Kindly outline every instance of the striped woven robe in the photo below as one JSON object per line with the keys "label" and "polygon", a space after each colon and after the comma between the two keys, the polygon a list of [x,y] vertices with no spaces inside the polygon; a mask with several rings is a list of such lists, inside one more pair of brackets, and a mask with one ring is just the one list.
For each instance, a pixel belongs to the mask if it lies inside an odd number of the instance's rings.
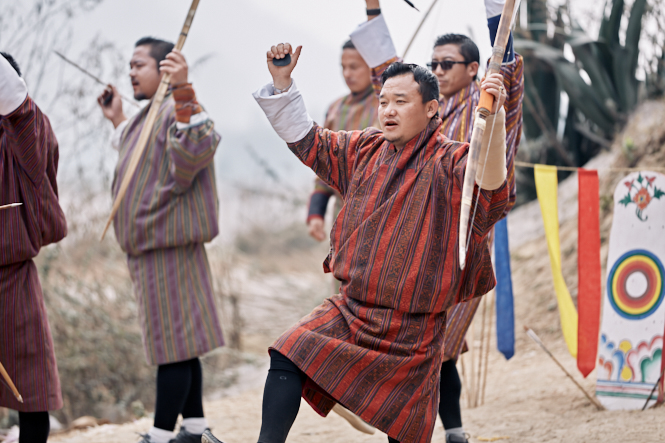
{"label": "striped woven robe", "polygon": [[345,204],[335,222],[331,236],[331,251],[323,266],[341,283],[340,293],[330,298],[281,336],[271,347],[294,362],[308,376],[302,395],[319,414],[326,415],[337,402],[401,443],[430,442],[440,401],[438,387],[447,310],[451,305],[484,294],[494,287],[495,282],[486,235],[503,213],[508,201],[507,182],[494,191],[481,191],[478,215],[472,228],[468,265],[460,272],[457,247],[460,201],[469,144],[449,141],[440,134],[442,122],[438,117],[432,119],[428,127],[399,150],[385,140],[381,131],[374,128],[350,132],[333,132],[310,123],[297,88],[295,83],[288,92],[274,97],[270,85],[261,89],[254,95],[283,140],[299,140],[287,145],[300,160],[343,196]]}
{"label": "striped woven robe", "polygon": [[[218,234],[218,205],[213,158],[220,139],[211,120],[203,119],[189,125],[183,125],[176,122],[175,102],[170,91],[163,102],[145,152],[114,221],[115,234],[120,246],[127,254],[129,268],[139,306],[139,316],[142,328],[144,349],[148,363],[158,365],[186,360],[202,355],[224,344],[214,298],[211,273],[204,245]],[[117,130],[119,156],[113,186],[115,196],[150,108],[148,105]]]}
{"label": "striped woven robe", "polygon": [[24,412],[34,412],[60,409],[63,404],[53,344],[37,269],[32,259],[39,253],[41,247],[58,241],[65,237],[67,230],[65,218],[59,204],[56,177],[58,162],[58,144],[48,119],[28,96],[20,107],[8,115],[0,117],[0,206],[21,201],[22,206],[0,211],[0,359],[25,401],[20,404],[4,384],[0,385],[0,406]]}
{"label": "striped woven robe", "polygon": [[[523,66],[523,57],[516,53],[514,61],[502,64],[501,71],[507,96],[504,106],[506,113],[506,136],[509,200],[505,210],[504,217],[513,208],[516,198],[516,185],[514,171],[514,163],[522,132],[522,106],[524,91]],[[451,140],[470,143],[473,127],[474,114],[480,98],[480,83],[474,80],[470,85],[462,89],[450,98],[440,97],[439,114],[443,120],[442,133]],[[451,307],[448,317],[444,353],[447,358],[457,360],[465,345],[465,336],[482,299],[478,298]],[[379,95],[382,87],[381,76],[391,63],[403,60],[395,56],[387,59],[377,66],[372,68],[372,82],[376,95]],[[490,34],[495,33],[501,15],[489,19]],[[358,37],[352,34],[352,39],[357,47],[361,47]],[[390,38],[390,34],[385,34],[378,38]]]}
{"label": "striped woven robe", "polygon": [[[324,127],[334,131],[343,131],[362,130],[371,127],[381,128],[378,119],[378,99],[374,93],[372,85],[365,92],[357,94],[349,94],[340,98],[331,104],[327,112]],[[340,212],[342,205],[341,198],[334,189],[325,184],[321,179],[316,178],[314,189],[310,197],[307,222],[313,218],[325,218],[327,206],[330,198],[335,196],[335,217]]]}

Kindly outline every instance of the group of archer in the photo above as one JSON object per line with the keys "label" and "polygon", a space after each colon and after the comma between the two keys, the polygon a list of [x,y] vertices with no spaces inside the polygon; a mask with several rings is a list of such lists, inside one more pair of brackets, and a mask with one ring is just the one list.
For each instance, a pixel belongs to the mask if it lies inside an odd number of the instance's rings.
{"label": "group of archer", "polygon": [[[329,197],[335,194],[340,202],[330,237],[331,249],[323,268],[335,277],[337,292],[277,339],[270,349],[271,364],[265,385],[259,443],[284,443],[299,410],[301,395],[322,416],[334,409],[360,430],[385,432],[391,442],[430,442],[437,414],[441,415],[448,442],[467,442],[460,413],[461,382],[455,364],[464,347],[464,337],[481,299],[495,285],[487,237],[494,223],[506,215],[515,201],[514,159],[522,128],[523,61],[508,41],[499,74],[490,74],[478,83],[479,49],[467,36],[444,34],[435,41],[430,69],[403,63],[396,53],[378,0],[366,0],[368,21],[357,28],[342,49],[343,74],[351,93],[332,104],[322,127],[313,122],[291,75],[302,53],[287,43],[275,45],[266,54],[272,81],[253,95],[288,148],[318,175],[307,221],[313,238],[326,239],[323,222]],[[154,426],[140,439],[144,443],[216,443],[203,412],[200,356],[224,344],[214,302],[211,273],[204,245],[218,234],[218,204],[213,158],[220,139],[188,80],[186,58],[169,42],[148,37],[137,41],[129,66],[135,100],[152,100],[165,73],[170,74],[170,88],[148,133],[148,144],[113,221],[116,237],[127,258],[139,310],[146,360],[158,368]],[[21,405],[7,390],[0,390],[0,405],[20,411],[20,443],[45,443],[49,432],[48,411],[63,407],[57,368],[41,290],[33,260],[41,246],[61,240],[66,234],[65,218],[59,206],[56,181],[58,145],[48,120],[29,96],[14,59],[0,56],[1,204],[23,201],[24,207],[0,212],[0,291],[7,296],[0,304],[0,314],[13,336],[0,338],[0,356],[25,399]],[[104,114],[115,126],[111,144],[119,153],[112,190],[115,197],[146,123],[152,101],[131,118],[125,117],[119,92],[111,85],[97,98]],[[473,203],[478,209],[469,237],[464,270],[457,253],[462,191],[474,122],[494,127],[482,137]],[[503,0],[485,0],[492,45],[504,6]],[[474,121],[482,90],[495,99],[486,121]],[[183,417],[178,434],[174,432],[179,415]],[[291,57],[290,64],[273,62]]]}

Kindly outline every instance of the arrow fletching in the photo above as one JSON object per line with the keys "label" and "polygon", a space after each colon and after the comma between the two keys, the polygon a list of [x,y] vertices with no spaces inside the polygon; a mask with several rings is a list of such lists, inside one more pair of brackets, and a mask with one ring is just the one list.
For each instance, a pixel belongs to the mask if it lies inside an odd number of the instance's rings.
{"label": "arrow fletching", "polygon": [[404,0],[408,5],[420,12],[419,10],[412,2],[408,0]]}

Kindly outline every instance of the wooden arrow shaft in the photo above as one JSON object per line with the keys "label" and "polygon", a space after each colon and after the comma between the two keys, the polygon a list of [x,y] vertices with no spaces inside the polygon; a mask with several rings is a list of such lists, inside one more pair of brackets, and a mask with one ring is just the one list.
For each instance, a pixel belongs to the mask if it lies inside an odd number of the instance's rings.
{"label": "wooden arrow shaft", "polygon": [[439,0],[433,0],[429,8],[423,17],[407,46],[404,53],[403,58],[407,58],[406,57],[411,47],[419,33],[422,27],[437,3]]}
{"label": "wooden arrow shaft", "polygon": [[533,341],[537,343],[542,350],[546,352],[549,356],[559,367],[565,374],[576,386],[596,408],[600,411],[605,410],[605,408],[596,398],[591,396],[573,377],[558,360],[549,350],[534,331],[525,325],[524,328],[527,334]]}
{"label": "wooden arrow shaft", "polygon": [[[70,60],[60,52],[54,50],[54,53],[62,59],[77,69],[81,72],[88,76],[98,83],[102,85],[106,86],[109,84],[104,82],[99,78],[82,67],[76,63]],[[119,92],[120,97],[128,103],[129,103],[136,107],[140,107],[139,103],[132,99],[120,93]]]}
{"label": "wooden arrow shaft", "polygon": [[13,204],[9,204],[1,206],[0,205],[0,210],[8,209],[10,208],[17,207],[22,205],[22,203],[11,203]]}
{"label": "wooden arrow shaft", "polygon": [[0,364],[0,375],[10,389],[17,400],[21,403],[23,403],[23,399],[7,372],[1,362]]}
{"label": "wooden arrow shaft", "polygon": [[[154,96],[144,124],[135,147],[130,158],[128,165],[121,182],[113,204],[111,213],[104,229],[101,239],[103,240],[127,192],[130,183],[133,178],[147,145],[160,109],[168,89],[171,76],[168,73],[163,75],[157,91]],[[175,49],[182,50],[199,4],[199,0],[193,0],[175,47]]]}

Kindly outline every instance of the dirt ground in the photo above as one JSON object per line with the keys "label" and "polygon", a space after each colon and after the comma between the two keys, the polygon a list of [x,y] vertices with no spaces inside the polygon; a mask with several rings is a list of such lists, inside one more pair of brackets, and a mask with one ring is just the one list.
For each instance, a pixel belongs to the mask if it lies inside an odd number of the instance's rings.
{"label": "dirt ground", "polygon": [[[576,370],[575,362],[568,353],[561,335],[544,237],[522,244],[513,255],[513,274],[515,290],[516,330],[516,355],[507,362],[492,343],[485,403],[477,408],[463,408],[464,428],[470,433],[472,442],[494,441],[531,442],[649,442],[664,441],[662,436],[665,432],[665,408],[638,412],[598,412],[595,408],[552,361],[523,333],[523,325],[527,324],[535,330],[555,355],[590,393],[594,390],[595,372],[584,381]],[[254,443],[259,433],[262,389],[267,367],[265,349],[272,339],[270,331],[276,334],[291,322],[295,301],[284,306],[269,299],[269,310],[258,310],[259,321],[268,321],[267,311],[272,311],[271,324],[263,323],[262,334],[244,337],[246,353],[257,356],[254,362],[237,368],[236,384],[227,389],[208,395],[205,406],[207,417],[215,433],[226,443]],[[320,417],[305,402],[289,436],[289,442],[307,443],[386,442],[385,434],[364,435],[356,431],[334,413],[326,418]],[[135,442],[138,433],[148,431],[152,420],[145,418],[132,423],[121,425],[106,425],[84,431],[77,431],[53,436],[50,441],[64,443],[96,442],[100,443]],[[575,266],[575,254],[565,253],[575,241],[576,220],[572,219],[562,223],[562,245],[564,269]],[[266,295],[263,291],[256,290],[245,294],[243,300],[250,306],[257,306]],[[445,442],[445,437],[440,421],[436,427],[432,442]],[[310,295],[298,307],[305,312],[316,302]],[[279,306],[291,307],[289,314],[280,315]],[[269,279],[271,287],[277,283]],[[318,284],[319,291],[326,286]]]}

